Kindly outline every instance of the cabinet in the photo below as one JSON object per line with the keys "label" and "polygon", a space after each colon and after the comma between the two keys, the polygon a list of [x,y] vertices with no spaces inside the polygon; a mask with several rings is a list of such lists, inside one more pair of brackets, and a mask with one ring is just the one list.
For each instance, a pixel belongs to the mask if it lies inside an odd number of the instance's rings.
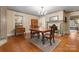
{"label": "cabinet", "polygon": [[19,15],[15,15],[15,35],[18,35],[26,33],[25,32],[25,28],[23,26],[23,16]]}
{"label": "cabinet", "polygon": [[15,35],[20,34],[24,34],[25,32],[25,28],[21,25],[20,25],[16,27],[15,30]]}

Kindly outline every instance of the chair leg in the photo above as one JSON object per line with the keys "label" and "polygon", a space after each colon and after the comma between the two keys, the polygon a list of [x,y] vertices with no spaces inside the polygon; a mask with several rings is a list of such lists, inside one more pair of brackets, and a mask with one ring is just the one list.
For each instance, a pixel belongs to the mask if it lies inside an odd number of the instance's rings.
{"label": "chair leg", "polygon": [[55,39],[53,37],[53,43],[55,43]]}
{"label": "chair leg", "polygon": [[52,45],[51,38],[50,40],[50,45]]}
{"label": "chair leg", "polygon": [[38,36],[38,40],[40,37],[40,33],[38,31],[38,35],[37,33]]}
{"label": "chair leg", "polygon": [[44,33],[42,33],[42,43],[45,44],[44,35]]}
{"label": "chair leg", "polygon": [[53,43],[55,43],[54,34],[53,32]]}

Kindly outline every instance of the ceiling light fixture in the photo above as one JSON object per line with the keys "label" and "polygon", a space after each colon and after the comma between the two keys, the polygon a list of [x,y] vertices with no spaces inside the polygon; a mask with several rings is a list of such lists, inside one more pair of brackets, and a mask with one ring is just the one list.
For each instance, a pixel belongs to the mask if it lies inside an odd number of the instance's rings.
{"label": "ceiling light fixture", "polygon": [[42,6],[41,8],[40,15],[41,16],[45,16],[47,12],[45,9],[46,8]]}

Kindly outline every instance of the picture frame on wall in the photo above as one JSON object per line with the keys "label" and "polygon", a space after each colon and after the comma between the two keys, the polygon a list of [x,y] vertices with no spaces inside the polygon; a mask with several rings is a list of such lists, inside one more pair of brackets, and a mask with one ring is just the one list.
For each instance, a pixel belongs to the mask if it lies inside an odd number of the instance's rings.
{"label": "picture frame on wall", "polygon": [[57,16],[53,16],[49,18],[49,21],[55,21],[60,20],[58,18],[60,17]]}

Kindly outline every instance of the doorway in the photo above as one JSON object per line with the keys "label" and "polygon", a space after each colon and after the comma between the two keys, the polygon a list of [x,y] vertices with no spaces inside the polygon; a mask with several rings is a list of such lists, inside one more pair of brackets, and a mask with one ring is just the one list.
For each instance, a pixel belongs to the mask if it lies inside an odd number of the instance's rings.
{"label": "doorway", "polygon": [[70,37],[72,38],[76,38],[78,34],[79,28],[79,16],[71,16],[69,21],[69,25]]}
{"label": "doorway", "polygon": [[71,16],[69,22],[69,27],[70,31],[78,31],[79,25],[79,16]]}

